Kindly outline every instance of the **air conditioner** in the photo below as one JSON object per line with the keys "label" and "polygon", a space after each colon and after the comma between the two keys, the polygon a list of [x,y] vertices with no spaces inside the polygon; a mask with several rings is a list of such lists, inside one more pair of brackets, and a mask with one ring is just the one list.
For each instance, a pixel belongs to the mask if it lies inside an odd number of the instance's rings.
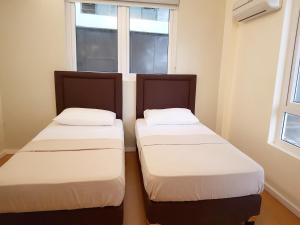
{"label": "air conditioner", "polygon": [[233,18],[239,22],[246,21],[262,16],[269,13],[280,9],[282,5],[282,0],[239,0],[234,3],[233,8]]}

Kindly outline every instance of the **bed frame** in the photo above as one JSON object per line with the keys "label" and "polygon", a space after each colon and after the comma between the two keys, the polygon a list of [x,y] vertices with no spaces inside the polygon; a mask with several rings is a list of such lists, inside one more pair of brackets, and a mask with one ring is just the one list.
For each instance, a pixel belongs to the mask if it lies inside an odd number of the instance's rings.
{"label": "bed frame", "polygon": [[[225,225],[255,224],[248,220],[253,216],[259,215],[261,203],[261,195],[252,195],[241,197],[223,199],[180,202],[155,202],[149,199],[148,195],[145,190],[144,185],[142,184],[144,192],[144,204],[147,217],[150,224],[175,225],[189,224],[210,225]],[[136,114],[137,118],[143,118],[143,112],[147,109],[160,109],[174,107],[182,107],[187,108],[194,112],[195,103],[196,81],[196,75],[147,75],[137,74],[137,99]],[[141,169],[140,170],[140,176],[143,182]],[[138,162],[141,168],[140,161],[137,156]]]}
{"label": "bed frame", "polygon": [[61,112],[66,108],[74,107],[102,109],[111,111],[115,112],[118,119],[122,119],[122,74],[118,73],[104,73],[82,72],[60,71],[55,71],[55,81],[56,103],[57,115]]}
{"label": "bed frame", "polygon": [[145,109],[153,109],[174,108],[176,107],[187,108],[191,110],[194,114],[195,104],[196,82],[196,75],[145,75],[138,74],[137,76],[136,89],[137,93],[136,104],[136,118],[143,118],[143,113]]}
{"label": "bed frame", "polygon": [[[109,110],[115,112],[118,118],[122,118],[122,75],[117,73],[103,73],[81,72],[55,71],[56,106],[58,115],[64,108],[72,107],[95,108]],[[70,210],[49,211],[18,213],[6,213],[0,214],[0,224],[7,225],[121,225],[123,222],[123,203],[119,206],[113,207],[93,208]]]}

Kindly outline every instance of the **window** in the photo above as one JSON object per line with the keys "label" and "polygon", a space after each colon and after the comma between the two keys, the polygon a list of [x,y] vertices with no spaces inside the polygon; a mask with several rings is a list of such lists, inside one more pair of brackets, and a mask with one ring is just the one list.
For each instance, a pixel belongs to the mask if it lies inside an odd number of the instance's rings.
{"label": "window", "polygon": [[175,72],[174,60],[175,54],[176,9],[164,6],[157,5],[149,7],[145,4],[141,7],[135,4],[129,4],[123,5],[119,3],[111,5],[104,3],[93,3],[67,2],[66,6],[68,53],[70,61],[70,66],[73,70],[84,71],[113,72],[120,72],[126,75],[140,73],[147,73],[151,74],[158,73],[171,73]]}
{"label": "window", "polygon": [[[298,1],[294,1],[297,6],[293,7],[294,12],[292,14],[292,21],[289,28],[290,29],[290,33],[288,38],[283,40],[290,40],[289,46],[286,55],[285,60],[286,62],[284,75],[283,80],[281,83],[281,97],[279,107],[276,108],[278,112],[277,117],[274,142],[277,146],[281,147],[281,149],[286,150],[294,155],[300,156],[300,87],[300,19],[299,11],[300,7],[300,3]],[[284,35],[289,33],[285,32]]]}
{"label": "window", "polygon": [[296,37],[292,49],[293,55],[292,60],[290,63],[290,67],[292,68],[287,75],[288,85],[286,86],[284,95],[282,111],[282,117],[283,117],[281,126],[282,126],[281,136],[281,140],[292,145],[296,146],[300,148],[300,97],[299,80],[300,62],[299,64],[300,58],[300,33],[298,29],[300,25],[298,18]]}

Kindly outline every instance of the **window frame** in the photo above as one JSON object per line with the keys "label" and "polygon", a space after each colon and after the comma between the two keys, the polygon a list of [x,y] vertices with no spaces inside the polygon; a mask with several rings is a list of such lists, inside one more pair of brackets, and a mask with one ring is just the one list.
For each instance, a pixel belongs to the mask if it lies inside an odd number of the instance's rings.
{"label": "window frame", "polygon": [[[130,72],[130,66],[129,62],[130,56],[130,31],[129,8],[130,6],[139,7],[166,8],[170,9],[169,20],[169,35],[168,58],[168,73],[176,73],[176,57],[177,27],[177,17],[178,13],[177,11],[178,7],[173,6],[157,4],[131,3],[115,3],[104,1],[88,1],[96,4],[100,4],[117,5],[118,9],[117,15],[118,25],[118,68],[118,72],[123,74],[123,79],[128,80],[135,80],[135,74]],[[76,22],[75,1],[65,1],[66,37],[67,59],[67,66],[69,70],[77,71],[76,43]]]}
{"label": "window frame", "polygon": [[283,33],[282,40],[282,46],[281,47],[284,52],[281,56],[279,60],[280,61],[283,61],[283,68],[280,72],[280,62],[279,63],[279,70],[280,76],[277,87],[275,87],[275,94],[274,98],[273,111],[275,111],[275,118],[273,123],[271,117],[271,122],[269,139],[269,143],[292,156],[300,159],[300,148],[286,141],[282,140],[282,135],[284,131],[285,113],[300,116],[300,104],[293,101],[294,99],[295,87],[297,78],[297,74],[296,70],[300,70],[300,2],[294,0],[293,3],[286,6],[288,8],[290,5],[290,10],[287,10],[286,13],[287,14],[285,19],[287,23],[282,26],[288,26],[287,31],[283,29]]}

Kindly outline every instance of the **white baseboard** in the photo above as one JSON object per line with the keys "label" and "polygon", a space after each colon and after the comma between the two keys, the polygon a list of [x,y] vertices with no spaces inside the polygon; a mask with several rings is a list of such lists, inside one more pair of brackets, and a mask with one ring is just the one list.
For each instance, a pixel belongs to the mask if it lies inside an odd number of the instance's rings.
{"label": "white baseboard", "polygon": [[135,152],[136,151],[136,147],[125,147],[125,152]]}
{"label": "white baseboard", "polygon": [[287,208],[299,218],[300,218],[300,208],[297,206],[292,202],[284,196],[278,191],[276,189],[266,182],[265,183],[265,189],[275,198],[282,204]]}

